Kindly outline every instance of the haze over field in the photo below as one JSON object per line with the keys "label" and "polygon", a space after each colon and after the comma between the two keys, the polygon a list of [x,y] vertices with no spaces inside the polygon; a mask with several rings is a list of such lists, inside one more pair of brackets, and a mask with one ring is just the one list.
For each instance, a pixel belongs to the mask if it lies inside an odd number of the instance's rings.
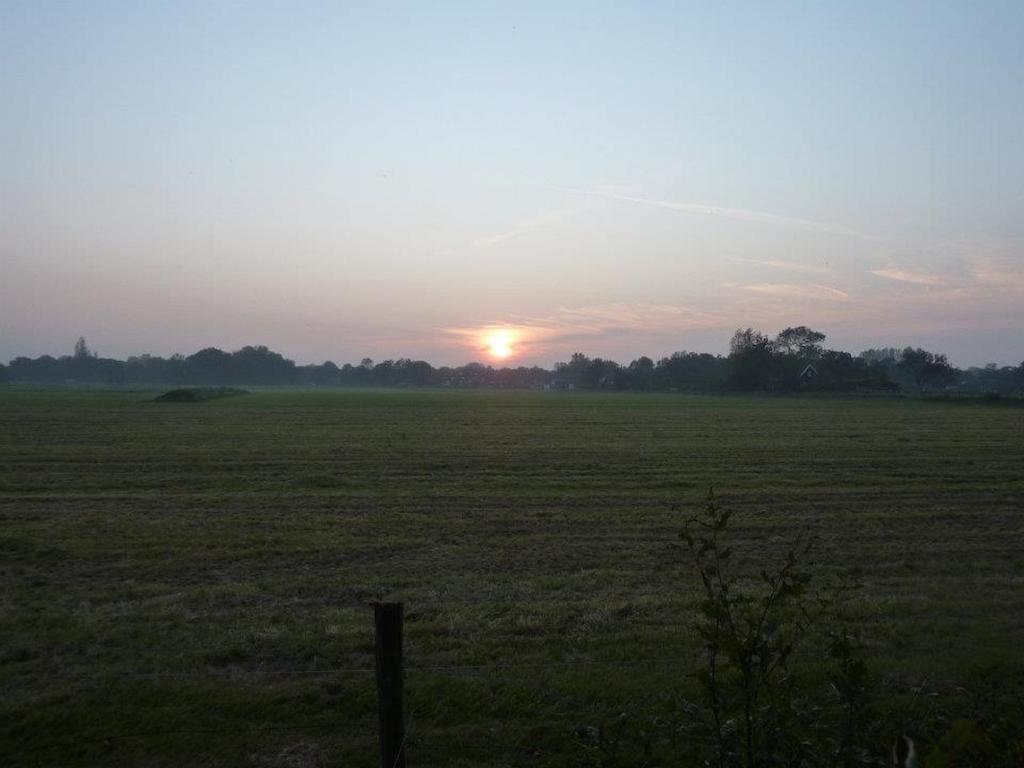
{"label": "haze over field", "polygon": [[775,328],[806,322],[843,349],[912,344],[945,351],[959,366],[1024,359],[1024,7],[1021,3],[693,4],[420,4],[4,3],[0,9],[0,359],[67,351],[80,333],[111,357],[265,343],[303,362],[411,356],[449,365],[473,360],[544,365],[577,351],[619,359],[689,349],[723,352],[736,326]]}

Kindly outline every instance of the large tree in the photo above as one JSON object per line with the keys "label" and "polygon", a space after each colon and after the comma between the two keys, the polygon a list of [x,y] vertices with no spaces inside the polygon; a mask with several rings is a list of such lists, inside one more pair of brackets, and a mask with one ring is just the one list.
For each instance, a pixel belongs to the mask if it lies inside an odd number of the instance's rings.
{"label": "large tree", "polygon": [[773,343],[767,336],[751,328],[737,330],[731,339],[729,361],[729,378],[731,385],[739,389],[749,390],[770,389],[772,379]]}
{"label": "large tree", "polygon": [[928,388],[943,386],[953,380],[956,375],[956,370],[948,361],[946,355],[933,353],[923,349],[907,347],[903,351],[898,365],[899,369],[912,379],[919,392],[923,392]]}
{"label": "large tree", "polygon": [[96,353],[91,351],[87,345],[86,340],[83,335],[76,342],[74,348],[74,359],[82,360],[97,357]]}
{"label": "large tree", "polygon": [[798,356],[807,360],[819,359],[823,352],[823,343],[826,338],[826,334],[813,330],[806,326],[799,326],[786,328],[777,335],[774,344],[775,351],[784,354]]}
{"label": "large tree", "polygon": [[650,357],[642,356],[629,363],[628,371],[632,387],[638,389],[647,390],[652,387],[655,366],[654,362]]}

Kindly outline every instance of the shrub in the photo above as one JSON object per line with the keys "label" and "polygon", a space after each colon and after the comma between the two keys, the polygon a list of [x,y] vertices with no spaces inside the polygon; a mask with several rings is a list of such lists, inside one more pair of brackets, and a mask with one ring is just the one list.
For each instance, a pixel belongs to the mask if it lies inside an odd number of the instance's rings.
{"label": "shrub", "polygon": [[[711,492],[701,512],[687,520],[680,537],[686,544],[701,581],[702,597],[695,628],[700,639],[703,664],[698,673],[704,707],[696,713],[709,733],[715,764],[721,768],[758,768],[771,765],[878,765],[864,744],[871,718],[868,706],[869,676],[857,637],[844,630],[820,631],[821,626],[839,627],[837,607],[846,585],[837,585],[814,594],[809,588],[813,577],[800,563],[810,548],[806,545],[792,547],[774,569],[761,568],[755,578],[739,576],[740,570],[732,568],[734,550],[725,540],[732,513],[720,507]],[[813,638],[829,663],[826,691],[820,691],[806,681],[798,681],[791,665],[798,651],[814,647]]]}
{"label": "shrub", "polygon": [[224,387],[200,387],[198,388],[182,388],[169,391],[155,398],[155,402],[198,402],[248,394],[247,390]]}

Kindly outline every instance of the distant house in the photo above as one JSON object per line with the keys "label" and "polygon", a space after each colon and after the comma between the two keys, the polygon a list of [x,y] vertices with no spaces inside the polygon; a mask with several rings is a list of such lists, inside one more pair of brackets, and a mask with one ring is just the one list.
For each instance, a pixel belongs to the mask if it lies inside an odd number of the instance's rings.
{"label": "distant house", "polygon": [[805,384],[810,383],[816,380],[818,376],[818,372],[815,366],[812,363],[808,363],[801,371],[799,375],[799,380],[801,384]]}
{"label": "distant house", "polygon": [[546,390],[575,390],[575,384],[564,379],[558,378],[544,384],[543,388]]}

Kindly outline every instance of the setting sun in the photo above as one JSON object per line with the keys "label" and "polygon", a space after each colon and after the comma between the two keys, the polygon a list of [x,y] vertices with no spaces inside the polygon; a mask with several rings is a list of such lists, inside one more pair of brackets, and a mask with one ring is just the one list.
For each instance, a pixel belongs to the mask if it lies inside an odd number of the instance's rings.
{"label": "setting sun", "polygon": [[493,358],[499,360],[504,360],[510,357],[513,353],[512,345],[514,341],[514,336],[509,330],[496,330],[487,332],[484,338],[487,353]]}

